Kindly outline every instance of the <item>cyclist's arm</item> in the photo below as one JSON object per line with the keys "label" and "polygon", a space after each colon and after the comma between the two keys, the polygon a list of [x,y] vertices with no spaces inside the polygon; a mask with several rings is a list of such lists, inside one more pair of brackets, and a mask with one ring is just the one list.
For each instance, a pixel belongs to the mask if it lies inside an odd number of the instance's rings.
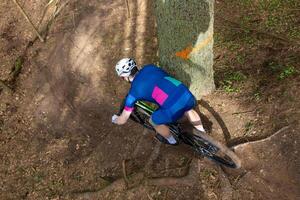
{"label": "cyclist's arm", "polygon": [[120,125],[125,124],[129,118],[132,111],[133,111],[135,103],[137,100],[135,96],[133,94],[129,93],[126,98],[125,102],[125,106],[121,114],[116,121],[117,124]]}
{"label": "cyclist's arm", "polygon": [[129,110],[124,109],[121,114],[117,119],[116,122],[118,125],[122,125],[126,123],[129,118],[132,111],[127,111]]}

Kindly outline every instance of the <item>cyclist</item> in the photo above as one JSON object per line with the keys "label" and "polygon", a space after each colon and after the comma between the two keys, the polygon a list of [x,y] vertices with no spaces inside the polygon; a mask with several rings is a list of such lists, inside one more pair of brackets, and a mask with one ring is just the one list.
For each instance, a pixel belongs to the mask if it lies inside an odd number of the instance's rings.
{"label": "cyclist", "polygon": [[186,86],[182,83],[169,75],[162,69],[152,64],[146,65],[140,70],[139,70],[135,61],[130,58],[123,58],[116,64],[115,68],[118,76],[123,78],[126,81],[131,83],[131,87],[125,101],[125,106],[120,116],[116,115],[112,115],[112,122],[119,125],[125,124],[134,108],[135,102],[139,100],[143,100],[155,103],[159,105],[159,109],[154,112],[150,118],[150,122],[154,127],[157,133],[156,138],[161,142],[172,145],[177,145],[178,142],[171,133],[168,126],[164,125],[175,122],[185,115],[197,130],[205,132],[200,117],[197,112],[193,109],[196,105],[196,99]]}

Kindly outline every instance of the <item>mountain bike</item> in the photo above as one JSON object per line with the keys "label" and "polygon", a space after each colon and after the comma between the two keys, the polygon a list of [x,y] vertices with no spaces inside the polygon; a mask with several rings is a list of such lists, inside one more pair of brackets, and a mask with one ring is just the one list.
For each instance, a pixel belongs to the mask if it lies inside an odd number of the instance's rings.
{"label": "mountain bike", "polygon": [[[187,132],[183,132],[183,130],[180,123],[176,122],[177,123],[167,124],[170,129],[171,133],[177,138],[184,143],[188,145],[198,154],[204,156],[213,161],[217,163],[225,166],[231,168],[240,168],[241,164],[240,160],[233,151],[232,151],[227,147],[214,139],[205,133],[200,132],[195,129],[193,129],[192,133]],[[155,132],[154,128],[149,121],[152,114],[156,109],[156,105],[143,101],[136,101],[134,109],[130,116],[130,119],[137,123],[141,124],[142,126]],[[124,107],[124,99],[120,107],[120,114]]]}

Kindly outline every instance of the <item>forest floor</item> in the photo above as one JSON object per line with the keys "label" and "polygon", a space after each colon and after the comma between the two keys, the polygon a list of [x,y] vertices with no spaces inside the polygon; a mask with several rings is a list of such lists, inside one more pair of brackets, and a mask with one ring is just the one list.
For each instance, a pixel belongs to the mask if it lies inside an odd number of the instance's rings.
{"label": "forest floor", "polygon": [[[117,78],[113,68],[118,59],[128,56],[134,57],[140,65],[158,62],[156,28],[152,1],[130,0],[130,18],[127,12],[125,1],[91,0],[76,1],[20,0],[21,5],[45,38],[41,43],[12,0],[5,0],[0,2],[0,67],[0,199],[147,199],[151,200],[186,199],[228,200],[235,199],[297,199],[300,195],[299,123],[300,115],[300,80],[299,76],[300,52],[300,2],[295,0],[287,1],[279,0],[263,1],[215,0],[214,64],[216,91],[200,100],[198,108],[202,114],[206,128],[210,135],[233,148],[242,161],[242,168],[237,170],[226,169],[194,154],[185,144],[176,147],[164,145],[155,140],[152,133],[131,122],[121,126],[113,125],[110,120],[112,115],[118,111],[118,107],[129,86]],[[51,2],[45,11],[45,4]],[[51,18],[56,10],[58,15]]]}

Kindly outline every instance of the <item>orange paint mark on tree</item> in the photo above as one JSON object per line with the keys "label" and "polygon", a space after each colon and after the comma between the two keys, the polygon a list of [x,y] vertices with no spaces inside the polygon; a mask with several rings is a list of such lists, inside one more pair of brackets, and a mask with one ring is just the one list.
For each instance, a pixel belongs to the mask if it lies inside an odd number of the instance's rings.
{"label": "orange paint mark on tree", "polygon": [[208,45],[211,42],[213,38],[213,34],[210,34],[207,38],[198,44],[194,47],[191,46],[191,45],[186,48],[183,50],[175,53],[176,56],[181,58],[185,60],[186,60],[190,58],[190,53],[192,52],[196,52],[200,50],[204,47]]}
{"label": "orange paint mark on tree", "polygon": [[213,38],[213,34],[210,35],[204,40],[193,48],[193,52],[196,52],[200,50],[206,46],[211,42]]}
{"label": "orange paint mark on tree", "polygon": [[189,55],[192,51],[193,50],[192,46],[190,46],[185,49],[181,51],[175,53],[177,54],[174,54],[178,57],[179,57],[185,60],[189,59]]}

